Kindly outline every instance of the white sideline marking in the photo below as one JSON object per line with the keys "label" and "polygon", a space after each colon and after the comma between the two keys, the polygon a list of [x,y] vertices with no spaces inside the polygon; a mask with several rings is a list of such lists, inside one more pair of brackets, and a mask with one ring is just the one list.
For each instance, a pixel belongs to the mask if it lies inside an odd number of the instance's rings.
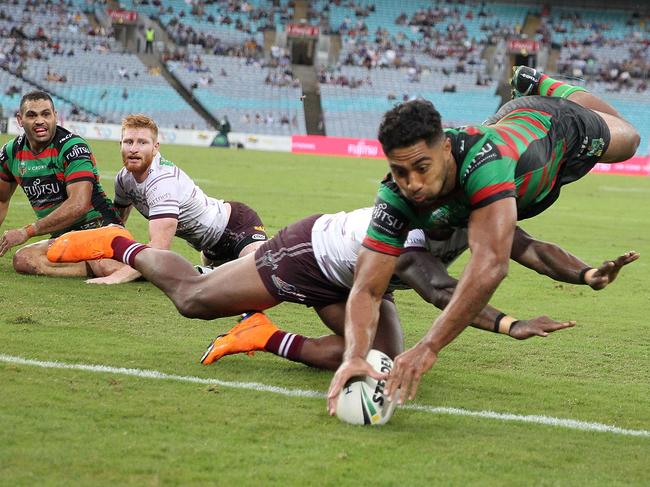
{"label": "white sideline marking", "polygon": [[[117,374],[144,378],[170,380],[210,385],[218,385],[226,387],[273,393],[293,397],[323,398],[327,396],[323,393],[309,390],[291,389],[252,382],[233,382],[189,376],[183,376],[163,373],[159,371],[85,364],[70,364],[61,362],[32,360],[15,356],[0,354],[0,362],[56,369],[82,370],[92,372]],[[465,416],[540,424],[579,430],[609,433],[630,436],[650,437],[650,431],[625,429],[600,423],[585,422],[577,420],[535,415],[521,415],[488,411],[475,411],[457,408],[411,404],[400,407],[403,409],[434,414],[443,414]]]}

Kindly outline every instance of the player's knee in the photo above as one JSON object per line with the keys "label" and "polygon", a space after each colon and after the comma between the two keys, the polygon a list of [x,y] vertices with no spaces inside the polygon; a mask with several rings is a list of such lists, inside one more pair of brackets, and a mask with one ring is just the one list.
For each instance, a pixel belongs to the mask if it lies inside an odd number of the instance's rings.
{"label": "player's knee", "polygon": [[178,311],[183,317],[190,318],[200,318],[199,308],[196,304],[196,300],[189,296],[183,296],[183,297],[174,301],[174,303]]}
{"label": "player's knee", "polygon": [[15,271],[19,273],[26,274],[37,274],[37,266],[34,261],[34,257],[30,251],[24,248],[20,249],[14,254],[12,263]]}
{"label": "player's knee", "polygon": [[630,124],[629,136],[628,134],[629,140],[629,144],[630,152],[629,157],[633,157],[635,155],[638,148],[640,144],[640,134],[638,130]]}
{"label": "player's knee", "polygon": [[173,301],[179,313],[184,317],[194,319],[213,319],[220,316],[218,314],[213,312],[211,308],[205,306],[204,301],[193,292],[184,292],[173,298]]}

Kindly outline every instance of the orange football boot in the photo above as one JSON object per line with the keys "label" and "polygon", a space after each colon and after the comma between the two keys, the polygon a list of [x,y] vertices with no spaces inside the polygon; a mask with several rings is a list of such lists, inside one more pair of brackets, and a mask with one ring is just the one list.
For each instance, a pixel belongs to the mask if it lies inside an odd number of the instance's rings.
{"label": "orange football boot", "polygon": [[208,365],[218,360],[225,355],[241,353],[247,353],[251,356],[254,351],[263,350],[269,339],[278,329],[270,320],[266,315],[260,312],[243,314],[238,324],[231,329],[225,334],[219,335],[211,344],[200,360],[201,364]]}
{"label": "orange football boot", "polygon": [[133,240],[132,234],[127,230],[120,226],[107,226],[98,228],[86,230],[68,232],[55,239],[53,243],[48,247],[47,257],[50,262],[69,263],[106,258],[111,258],[113,255],[113,250],[111,244],[115,237],[120,236]]}

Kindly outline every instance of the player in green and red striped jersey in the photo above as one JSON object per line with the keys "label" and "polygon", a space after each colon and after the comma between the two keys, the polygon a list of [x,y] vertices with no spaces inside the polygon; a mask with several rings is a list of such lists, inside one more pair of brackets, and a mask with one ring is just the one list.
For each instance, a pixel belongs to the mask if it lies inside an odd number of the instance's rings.
{"label": "player in green and red striped jersey", "polygon": [[[52,99],[46,92],[34,91],[22,97],[17,122],[25,130],[23,134],[8,142],[0,151],[0,225],[5,220],[12,195],[18,185],[22,187],[37,217],[37,221],[21,228],[6,230],[0,240],[0,256],[4,255],[13,247],[24,243],[34,236],[51,234],[55,237],[68,231],[121,223],[118,213],[100,184],[94,156],[84,139],[57,125],[56,113]],[[85,263],[65,264],[55,264],[48,261],[46,255],[48,239],[20,248],[13,257],[14,270],[21,273],[66,276],[88,276],[88,269]],[[114,261],[107,260],[89,263],[93,275],[107,275],[122,266]]]}
{"label": "player in green and red striped jersey", "polygon": [[[439,351],[456,337],[486,304],[508,271],[508,261],[517,220],[534,216],[550,206],[558,198],[561,186],[584,176],[597,162],[612,163],[623,161],[634,155],[639,143],[639,133],[607,103],[581,88],[562,83],[529,68],[521,67],[515,71],[512,86],[519,98],[508,103],[485,125],[443,130],[440,115],[430,102],[421,99],[400,104],[386,113],[379,129],[379,139],[388,160],[391,173],[382,184],[377,197],[374,214],[358,258],[354,284],[346,308],[344,361],[333,378],[328,395],[328,410],[334,415],[338,393],[349,378],[362,374],[382,378],[364,360],[376,331],[378,307],[410,228],[434,229],[443,226],[467,226],[471,256],[449,304],[425,336],[414,347],[398,356],[387,384],[387,392],[392,396],[401,387],[401,399],[414,398],[421,376],[436,362]],[[639,255],[629,251],[620,262],[612,262],[607,266],[613,274]],[[592,269],[586,268],[573,277],[580,283]]]}

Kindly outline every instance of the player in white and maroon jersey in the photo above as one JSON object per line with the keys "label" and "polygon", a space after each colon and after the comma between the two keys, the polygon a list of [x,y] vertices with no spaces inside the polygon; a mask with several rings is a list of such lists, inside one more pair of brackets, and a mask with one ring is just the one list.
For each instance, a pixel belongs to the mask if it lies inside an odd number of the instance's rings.
{"label": "player in white and maroon jersey", "polygon": [[[60,260],[67,261],[69,253],[87,252],[87,258],[109,257],[130,264],[168,296],[183,316],[194,318],[211,319],[245,313],[244,318],[233,328],[213,341],[201,361],[207,365],[226,355],[262,350],[316,367],[334,369],[340,364],[344,345],[343,337],[345,310],[358,253],[373,211],[369,208],[346,213],[310,216],[286,227],[251,254],[227,263],[208,274],[198,275],[190,263],[175,253],[152,248],[134,241],[127,236],[94,231],[69,233],[57,240],[50,249],[52,256],[58,255]],[[378,329],[373,346],[393,357],[402,350],[403,344],[400,321],[390,292],[391,288],[408,287],[415,289],[425,300],[441,308],[445,307],[452,295],[456,281],[448,275],[445,267],[468,246],[466,230],[459,229],[433,239],[417,229],[409,235],[409,246],[400,256],[396,274],[400,282],[393,281],[381,304]],[[512,257],[527,267],[556,279],[569,281],[576,269],[589,268],[585,263],[553,244],[537,241],[518,228],[515,236]],[[476,327],[509,335],[518,339],[547,335],[553,331],[573,326],[573,321],[557,322],[545,316],[519,321],[487,305],[474,322]],[[311,338],[280,330],[262,311],[282,302],[292,302],[313,307],[323,322],[334,334],[316,338]],[[623,256],[585,274],[583,283],[595,288],[605,287],[615,279]]]}
{"label": "player in white and maroon jersey", "polygon": [[[359,250],[366,235],[368,226],[372,216],[373,208],[369,207],[348,212],[322,215],[315,221],[312,230],[312,244],[314,255],[323,274],[332,282],[348,289],[352,287],[355,266]],[[467,249],[467,233],[465,228],[457,228],[442,240],[435,240],[426,237],[423,231],[418,229],[409,232],[403,252],[428,251],[446,268],[463,252]],[[405,288],[394,275],[390,289]]]}
{"label": "player in white and maroon jersey", "polygon": [[[184,239],[195,249],[201,251],[202,263],[209,265],[217,265],[237,258],[252,252],[267,239],[262,221],[254,210],[240,202],[219,200],[206,195],[183,170],[164,158],[159,152],[158,129],[154,121],[145,115],[130,115],[123,120],[121,150],[124,167],[118,172],[115,182],[115,205],[125,222],[133,206],[149,221],[150,245],[155,248],[169,249],[174,236]],[[127,267],[109,276],[86,281],[92,283],[115,284],[131,281],[139,277],[140,273],[131,268]]]}

